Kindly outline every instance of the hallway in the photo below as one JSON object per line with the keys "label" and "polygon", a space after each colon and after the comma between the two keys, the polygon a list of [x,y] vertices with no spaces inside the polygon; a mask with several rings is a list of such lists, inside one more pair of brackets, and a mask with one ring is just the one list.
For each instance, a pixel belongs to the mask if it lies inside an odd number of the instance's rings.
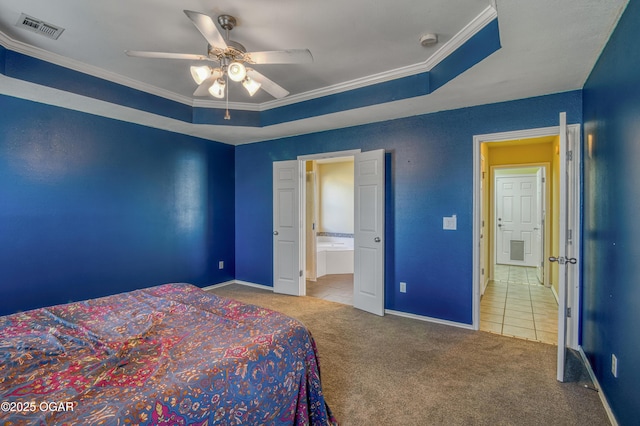
{"label": "hallway", "polygon": [[550,344],[557,344],[557,327],[558,305],[552,290],[539,284],[535,268],[504,265],[495,265],[495,280],[490,281],[481,299],[480,308],[480,330],[513,337],[537,341]]}

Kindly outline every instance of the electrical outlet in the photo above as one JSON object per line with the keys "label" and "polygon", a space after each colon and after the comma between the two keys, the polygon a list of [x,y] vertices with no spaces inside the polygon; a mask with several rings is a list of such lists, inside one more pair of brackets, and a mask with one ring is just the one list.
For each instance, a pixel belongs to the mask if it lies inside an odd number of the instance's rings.
{"label": "electrical outlet", "polygon": [[617,378],[618,376],[618,362],[617,358],[615,354],[612,354],[611,357],[611,370],[614,377]]}
{"label": "electrical outlet", "polygon": [[406,293],[406,282],[400,282],[400,292],[402,293]]}
{"label": "electrical outlet", "polygon": [[219,261],[219,269],[224,269],[224,261]]}

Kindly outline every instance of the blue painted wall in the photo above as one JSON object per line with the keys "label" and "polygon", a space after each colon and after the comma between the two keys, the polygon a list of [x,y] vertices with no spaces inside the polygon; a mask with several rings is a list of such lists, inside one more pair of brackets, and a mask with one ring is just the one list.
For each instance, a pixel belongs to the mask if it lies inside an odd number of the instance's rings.
{"label": "blue painted wall", "polygon": [[[584,171],[584,220],[582,345],[615,415],[621,425],[638,424],[640,416],[640,394],[636,386],[640,381],[640,335],[637,328],[640,323],[640,169],[638,165],[640,158],[640,52],[637,46],[640,35],[640,2],[631,1],[584,87],[584,122],[585,126]],[[611,354],[617,355],[619,377],[615,378],[611,372]]]}
{"label": "blue painted wall", "polygon": [[188,122],[192,121],[192,107],[135,89],[115,83],[20,53],[11,50],[7,50],[0,46],[0,72],[10,77],[58,89],[88,97]]}
{"label": "blue painted wall", "polygon": [[[0,246],[0,315],[36,307],[95,297],[169,282],[184,281],[203,286],[234,279],[234,147],[187,136],[0,95]],[[225,260],[226,269],[218,270],[218,260]]]}
{"label": "blue painted wall", "polygon": [[[411,313],[472,324],[472,237],[473,135],[558,125],[558,112],[567,111],[569,123],[580,123],[582,118],[582,96],[580,90],[560,94],[431,114],[344,129],[238,146],[236,152],[236,279],[272,286],[272,161],[295,159],[299,155],[361,148],[364,151],[383,148],[387,151],[386,249],[386,308]],[[458,216],[458,231],[442,231],[442,216]],[[407,282],[407,293],[398,293],[399,281]]]}

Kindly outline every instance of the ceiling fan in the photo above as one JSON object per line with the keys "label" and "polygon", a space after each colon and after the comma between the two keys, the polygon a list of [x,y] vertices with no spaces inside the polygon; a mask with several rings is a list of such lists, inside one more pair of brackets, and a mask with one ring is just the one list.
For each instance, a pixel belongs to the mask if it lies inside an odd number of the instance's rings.
{"label": "ceiling fan", "polygon": [[217,28],[211,16],[201,13],[188,10],[183,11],[208,42],[207,55],[125,50],[128,56],[134,57],[216,62],[217,66],[213,67],[208,65],[196,66],[191,66],[191,75],[198,86],[192,95],[197,96],[205,96],[209,94],[220,99],[224,99],[226,87],[228,101],[228,80],[242,83],[251,97],[261,88],[276,98],[282,98],[288,95],[288,91],[259,72],[247,65],[260,64],[284,64],[307,63],[313,62],[313,58],[309,49],[298,49],[275,51],[248,52],[243,45],[230,39],[228,34],[237,24],[235,17],[225,14],[218,16],[217,20],[221,28],[226,31],[225,37]]}

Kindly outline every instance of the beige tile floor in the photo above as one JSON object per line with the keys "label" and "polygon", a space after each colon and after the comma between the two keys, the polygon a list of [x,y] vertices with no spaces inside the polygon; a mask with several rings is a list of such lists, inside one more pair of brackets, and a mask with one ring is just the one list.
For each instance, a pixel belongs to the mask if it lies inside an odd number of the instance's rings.
{"label": "beige tile floor", "polygon": [[344,304],[353,305],[353,274],[333,274],[321,277],[315,282],[307,280],[306,294],[309,296],[332,301]]}
{"label": "beige tile floor", "polygon": [[551,289],[540,285],[536,277],[535,268],[522,267],[505,265],[496,265],[494,274],[495,280],[490,281],[480,302],[480,330],[520,338],[538,341],[551,344],[557,344],[557,324],[558,306]]}

